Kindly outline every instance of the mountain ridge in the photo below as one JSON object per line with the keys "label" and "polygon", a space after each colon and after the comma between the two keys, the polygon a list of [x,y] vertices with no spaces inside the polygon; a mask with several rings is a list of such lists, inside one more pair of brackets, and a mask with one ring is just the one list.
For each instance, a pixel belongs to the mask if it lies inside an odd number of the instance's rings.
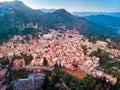
{"label": "mountain ridge", "polygon": [[[1,27],[0,31],[2,35],[3,31],[7,31],[5,32],[4,32],[6,37],[11,36],[9,33],[13,33],[11,34],[14,35],[14,30],[16,35],[18,32],[27,28],[31,28],[35,30],[37,29],[37,30],[41,32],[41,31],[46,32],[50,30],[48,29],[53,29],[57,30],[61,29],[62,30],[69,30],[74,29],[80,32],[80,34],[82,34],[86,36],[93,36],[101,34],[105,34],[112,35],[116,33],[111,29],[104,27],[102,27],[94,23],[93,23],[82,17],[78,17],[73,15],[64,9],[59,9],[51,13],[45,13],[40,10],[35,10],[27,6],[22,2],[17,1],[13,1],[11,2],[4,2],[0,3],[0,11],[5,11],[1,13],[0,14],[3,14],[3,16],[0,16],[0,25],[2,28]],[[37,26],[38,27],[34,29],[34,25],[36,24]],[[3,23],[2,21],[3,18]]]}
{"label": "mountain ridge", "polygon": [[120,12],[72,12],[73,15],[82,17],[94,15],[101,15],[102,14],[111,16],[116,17],[120,17]]}
{"label": "mountain ridge", "polygon": [[100,14],[102,15],[93,15],[84,17],[86,18],[86,19],[99,25],[108,27],[117,28],[119,29],[120,28],[120,24],[119,21],[120,23],[120,18],[119,17],[115,17],[107,15],[106,15]]}

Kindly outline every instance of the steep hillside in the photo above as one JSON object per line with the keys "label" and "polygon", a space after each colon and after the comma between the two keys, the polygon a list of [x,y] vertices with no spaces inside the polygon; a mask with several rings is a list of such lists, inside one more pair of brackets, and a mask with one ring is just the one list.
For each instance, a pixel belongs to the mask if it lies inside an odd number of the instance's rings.
{"label": "steep hillside", "polygon": [[[102,27],[85,19],[80,17],[74,16],[70,13],[64,9],[60,9],[53,12],[48,13],[44,13],[40,10],[35,10],[25,5],[23,2],[19,1],[13,1],[11,2],[0,2],[0,39],[2,40],[4,38],[9,38],[9,37],[14,35],[15,34],[19,34],[24,31],[22,30],[26,30],[28,31],[25,31],[25,34],[33,32],[39,32],[37,31],[47,32],[49,28],[50,29],[57,29],[55,30],[61,29],[63,30],[74,29],[78,30],[81,34],[88,36],[93,36],[101,34],[114,35],[116,34],[116,31],[110,28]],[[31,29],[29,30],[27,29]]]}
{"label": "steep hillside", "polygon": [[27,6],[21,1],[13,1],[9,2],[5,1],[7,2],[0,2],[0,11],[4,11],[2,12],[0,12],[2,14],[10,13],[9,12],[10,10],[14,8],[18,9],[22,11],[27,14],[31,14],[34,10]]}
{"label": "steep hillside", "polygon": [[111,32],[115,32],[115,35],[119,35],[120,37],[120,18],[119,17],[115,17],[106,15],[93,15],[85,17],[86,19],[94,23],[103,27],[110,28],[114,30]]}
{"label": "steep hillside", "polygon": [[[34,23],[30,17],[29,17],[23,12],[17,9],[10,9],[12,10],[8,13],[10,14],[7,14],[0,16],[0,43],[4,41],[5,39],[6,41],[9,37],[13,37],[12,36],[17,34],[18,36],[18,34],[22,35],[22,33],[21,32],[25,30],[23,29],[30,28],[33,30],[34,28],[33,29]],[[29,32],[28,33],[29,35]]]}
{"label": "steep hillside", "polygon": [[106,15],[93,15],[85,17],[87,19],[99,25],[104,26],[118,27],[120,27],[120,18],[116,17],[114,17]]}
{"label": "steep hillside", "polygon": [[60,10],[56,10],[55,12],[47,14],[46,15],[45,17],[47,17],[48,23],[47,23],[48,25],[46,27],[50,26],[49,27],[49,28],[62,29],[74,29],[78,30],[81,34],[83,34],[87,36],[93,36],[101,34],[104,34],[111,35],[116,33],[110,28],[100,27],[100,26],[93,23],[83,18],[74,16],[65,10],[63,9],[58,9]]}

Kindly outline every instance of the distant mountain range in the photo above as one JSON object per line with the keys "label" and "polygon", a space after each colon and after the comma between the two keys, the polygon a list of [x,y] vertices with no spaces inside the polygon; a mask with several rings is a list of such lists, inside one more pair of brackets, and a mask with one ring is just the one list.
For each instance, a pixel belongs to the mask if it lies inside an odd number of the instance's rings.
{"label": "distant mountain range", "polygon": [[81,17],[93,15],[99,15],[104,14],[102,15],[107,15],[115,17],[120,17],[120,12],[73,12],[72,14],[76,16],[81,16]]}
{"label": "distant mountain range", "polygon": [[85,17],[86,19],[95,23],[102,26],[111,27],[116,28],[120,28],[120,18],[119,17],[115,17],[106,15],[90,15],[92,16],[87,16]]}
{"label": "distant mountain range", "polygon": [[83,17],[90,21],[94,23],[103,27],[105,27],[112,28],[117,30],[116,34],[119,35],[120,35],[120,17],[117,17],[105,15],[93,15],[89,16]]}
{"label": "distant mountain range", "polygon": [[93,21],[88,19],[88,17],[81,17],[75,16],[70,13],[64,9],[60,9],[53,11],[55,10],[51,10],[51,12],[44,10],[35,10],[25,5],[23,2],[19,1],[14,1],[10,2],[0,2],[0,37],[1,41],[3,38],[8,38],[14,35],[15,34],[30,34],[38,32],[48,32],[49,29],[53,29],[58,30],[58,29],[65,30],[74,29],[78,30],[81,34],[88,36],[93,36],[101,34],[114,35],[118,32],[117,29],[112,29],[114,28],[104,26],[100,26],[98,23],[94,22]]}

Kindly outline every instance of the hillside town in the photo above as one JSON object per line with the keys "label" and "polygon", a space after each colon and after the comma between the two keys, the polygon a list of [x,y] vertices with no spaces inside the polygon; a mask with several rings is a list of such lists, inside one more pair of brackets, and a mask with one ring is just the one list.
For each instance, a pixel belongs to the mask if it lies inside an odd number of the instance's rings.
{"label": "hillside town", "polygon": [[[79,70],[77,71],[83,72],[92,76],[96,78],[105,78],[107,82],[111,82],[112,84],[116,84],[117,80],[117,78],[111,75],[106,73],[103,71],[99,69],[100,64],[99,63],[100,58],[95,56],[91,57],[89,56],[93,51],[97,51],[99,49],[109,52],[112,56],[112,58],[120,56],[120,50],[115,49],[111,49],[107,48],[107,42],[99,41],[98,41],[95,43],[90,42],[87,38],[82,35],[78,35],[80,34],[76,31],[74,30],[69,30],[64,32],[59,30],[58,31],[52,30],[47,34],[38,34],[38,35],[33,37],[32,35],[22,36],[18,36],[16,35],[7,42],[3,43],[0,47],[0,57],[1,59],[6,58],[10,61],[8,62],[11,63],[14,56],[21,56],[21,54],[26,54],[27,56],[32,55],[33,58],[29,65],[26,65],[25,60],[23,59],[16,59],[13,61],[13,65],[14,69],[25,68],[38,67],[43,67],[44,65],[44,61],[47,60],[49,67],[53,67],[57,65],[57,66],[66,68],[74,71],[75,70]],[[22,90],[20,89],[16,89],[24,80],[20,79],[21,80],[15,81],[14,86],[14,90]],[[6,69],[1,69],[0,72],[0,78],[2,79],[7,71]],[[3,87],[1,86],[2,84],[1,83],[3,80],[0,81],[0,87]],[[42,81],[44,77],[40,76],[40,80],[42,77]],[[26,80],[29,81],[29,76]],[[34,78],[35,75],[31,76]],[[18,84],[19,81],[19,85]]]}

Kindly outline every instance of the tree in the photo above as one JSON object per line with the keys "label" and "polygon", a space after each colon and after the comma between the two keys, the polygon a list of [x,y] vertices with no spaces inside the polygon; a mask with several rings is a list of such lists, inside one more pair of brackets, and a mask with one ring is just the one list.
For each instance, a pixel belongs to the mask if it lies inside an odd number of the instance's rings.
{"label": "tree", "polygon": [[85,46],[81,46],[81,48],[82,48],[85,55],[87,54],[87,47]]}
{"label": "tree", "polygon": [[7,59],[3,60],[0,60],[0,64],[4,65],[8,65],[9,64],[9,60]]}
{"label": "tree", "polygon": [[44,66],[47,66],[48,64],[48,62],[46,58],[45,57],[43,62]]}

